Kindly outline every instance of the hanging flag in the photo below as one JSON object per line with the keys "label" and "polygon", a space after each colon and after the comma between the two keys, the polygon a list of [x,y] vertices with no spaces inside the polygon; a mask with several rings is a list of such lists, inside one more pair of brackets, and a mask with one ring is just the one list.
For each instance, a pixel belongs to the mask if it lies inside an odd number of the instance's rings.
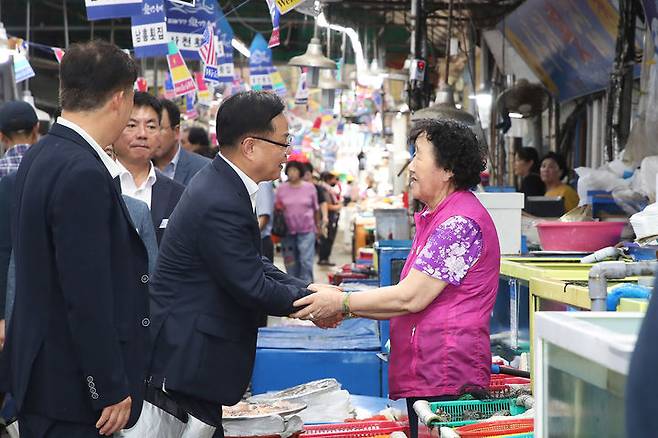
{"label": "hanging flag", "polygon": [[173,82],[170,74],[166,72],[166,76],[164,84],[164,97],[167,99],[174,99],[176,96],[174,89]]}
{"label": "hanging flag", "polygon": [[59,64],[60,63],[65,53],[65,51],[59,48],[57,48],[53,47],[52,49],[56,58]]}
{"label": "hanging flag", "polygon": [[196,90],[196,87],[191,75],[182,57],[178,48],[174,42],[170,41],[168,44],[168,50],[167,61],[173,84],[174,92],[176,96],[182,96]]}
{"label": "hanging flag", "polygon": [[142,77],[138,77],[135,82],[134,86],[134,90],[142,92],[147,92],[148,90],[148,84],[146,78]]}
{"label": "hanging flag", "polygon": [[278,9],[282,15],[285,14],[293,9],[303,2],[305,0],[274,0],[276,1],[276,5]]}
{"label": "hanging flag", "polygon": [[144,0],[85,0],[87,15],[87,19],[91,21],[106,19],[128,17],[139,15]]}
{"label": "hanging flag", "polygon": [[204,79],[204,75],[200,72],[195,72],[194,75],[196,83],[197,89],[197,95],[199,103],[204,104],[208,104],[211,100],[211,93]]}
{"label": "hanging flag", "polygon": [[219,82],[218,77],[219,73],[217,65],[217,57],[216,40],[212,25],[205,29],[202,42],[199,48],[199,54],[204,64],[203,78],[210,82]]}
{"label": "hanging flag", "polygon": [[270,75],[271,82],[275,93],[281,97],[286,97],[287,93],[287,89],[284,81],[281,75],[274,65],[271,70]]}
{"label": "hanging flag", "polygon": [[194,105],[195,93],[190,93],[185,95],[186,103],[186,109],[185,114],[188,119],[194,119],[198,117],[198,113]]}
{"label": "hanging flag", "polygon": [[307,86],[307,75],[306,71],[301,73],[296,94],[295,95],[295,104],[300,105],[307,105],[308,103],[309,90]]}
{"label": "hanging flag", "polygon": [[216,11],[216,42],[218,70],[217,82],[221,84],[230,84],[234,81],[235,72],[233,60],[233,56],[234,50],[232,45],[233,31],[230,25],[226,19],[221,9],[217,6]]}
{"label": "hanging flag", "polygon": [[205,29],[215,23],[218,9],[217,0],[197,0],[194,4],[186,5],[182,3],[173,3],[168,0],[165,4],[168,34],[171,40],[175,42],[184,58],[197,60],[200,59],[199,52],[199,48],[203,40],[203,34]]}
{"label": "hanging flag", "polygon": [[279,25],[280,17],[280,13],[276,6],[275,0],[266,0],[269,10],[273,27],[272,33],[267,47],[272,48],[278,46],[280,43],[280,30]]}
{"label": "hanging flag", "polygon": [[270,74],[272,63],[272,55],[263,36],[259,33],[257,33],[252,42],[250,48],[249,68],[250,70],[250,85],[253,90],[273,90]]}
{"label": "hanging flag", "polygon": [[135,57],[140,58],[158,56],[167,54],[167,44],[168,42],[164,0],[143,0],[143,5],[139,14],[132,16],[131,21],[131,27],[133,46],[135,50]]}
{"label": "hanging flag", "polygon": [[18,83],[28,79],[35,76],[35,73],[25,55],[19,52],[13,55],[15,82]]}

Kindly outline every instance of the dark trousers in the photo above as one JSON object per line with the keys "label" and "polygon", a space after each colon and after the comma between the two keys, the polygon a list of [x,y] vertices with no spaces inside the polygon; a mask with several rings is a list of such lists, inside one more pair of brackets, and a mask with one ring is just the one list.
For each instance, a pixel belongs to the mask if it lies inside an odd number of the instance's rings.
{"label": "dark trousers", "polygon": [[84,424],[67,422],[51,419],[41,415],[35,414],[21,413],[18,417],[18,422],[21,438],[97,438],[101,436],[96,428],[94,424]]}
{"label": "dark trousers", "polygon": [[327,237],[321,236],[320,235],[318,253],[320,261],[328,261],[331,254],[333,245],[336,237],[339,217],[338,214],[334,216],[330,214],[329,219]]}
{"label": "dark trousers", "polygon": [[274,245],[270,235],[262,238],[262,255],[267,258],[271,261],[273,262],[274,256]]}
{"label": "dark trousers", "polygon": [[407,398],[406,401],[409,419],[410,431],[410,438],[418,438],[418,417],[413,407],[414,403],[419,400],[425,400],[429,402],[448,401],[453,401],[458,399],[458,396],[440,396],[436,397],[423,397]]}

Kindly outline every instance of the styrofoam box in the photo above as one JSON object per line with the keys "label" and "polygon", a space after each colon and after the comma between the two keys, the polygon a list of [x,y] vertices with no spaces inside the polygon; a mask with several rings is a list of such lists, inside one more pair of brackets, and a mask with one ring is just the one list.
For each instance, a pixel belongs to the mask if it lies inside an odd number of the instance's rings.
{"label": "styrofoam box", "polygon": [[495,193],[477,192],[476,195],[485,208],[489,211],[497,231],[500,246],[501,254],[519,254],[521,251],[521,215],[524,204],[524,195],[520,193],[502,192],[504,193]]}

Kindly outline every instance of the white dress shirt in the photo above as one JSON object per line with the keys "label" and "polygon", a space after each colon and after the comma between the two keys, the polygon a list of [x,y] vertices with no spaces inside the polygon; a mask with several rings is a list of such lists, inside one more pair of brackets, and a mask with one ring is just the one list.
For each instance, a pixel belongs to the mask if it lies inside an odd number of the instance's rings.
{"label": "white dress shirt", "polygon": [[71,129],[81,136],[93,149],[99,156],[102,162],[112,177],[115,178],[120,174],[120,170],[117,165],[94,139],[82,128],[78,125],[60,116],[57,120],[56,123]]}
{"label": "white dress shirt", "polygon": [[250,177],[224,156],[219,151],[218,156],[227,162],[230,167],[233,168],[240,178],[245,186],[248,192],[252,206],[252,211],[255,211],[256,199],[259,187],[257,183],[253,181]]}
{"label": "white dress shirt", "polygon": [[117,160],[116,164],[119,170],[119,174],[122,192],[121,193],[144,202],[148,205],[149,209],[151,208],[152,188],[156,181],[156,176],[155,169],[152,163],[150,163],[150,168],[148,176],[140,186],[137,186],[132,174],[123,166],[119,160]]}

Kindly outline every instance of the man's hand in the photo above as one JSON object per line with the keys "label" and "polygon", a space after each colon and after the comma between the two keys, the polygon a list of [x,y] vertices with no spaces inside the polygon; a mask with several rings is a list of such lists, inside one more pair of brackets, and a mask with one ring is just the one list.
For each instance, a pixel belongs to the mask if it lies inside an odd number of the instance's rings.
{"label": "man's hand", "polygon": [[131,404],[131,397],[128,397],[117,404],[105,407],[96,425],[100,435],[110,436],[124,428],[130,416]]}
{"label": "man's hand", "polygon": [[337,314],[339,315],[322,320],[313,320],[313,322],[318,328],[327,329],[331,328],[335,328],[339,326],[343,319],[343,315],[341,314]]}
{"label": "man's hand", "polygon": [[0,351],[4,348],[5,338],[5,319],[1,319],[0,322]]}
{"label": "man's hand", "polygon": [[312,284],[307,288],[315,292],[292,303],[296,307],[305,307],[292,315],[291,317],[305,320],[320,321],[334,317],[342,313],[342,300],[343,294],[341,289],[335,286]]}

